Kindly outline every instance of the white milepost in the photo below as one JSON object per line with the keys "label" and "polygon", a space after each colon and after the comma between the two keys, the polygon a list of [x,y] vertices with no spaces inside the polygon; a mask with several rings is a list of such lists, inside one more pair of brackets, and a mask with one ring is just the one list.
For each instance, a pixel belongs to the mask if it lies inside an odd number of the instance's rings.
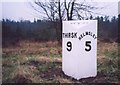
{"label": "white milepost", "polygon": [[65,74],[74,78],[78,80],[82,78],[93,77],[95,77],[97,74],[97,20],[81,20],[79,21],[63,21],[63,25],[62,40],[62,69]]}

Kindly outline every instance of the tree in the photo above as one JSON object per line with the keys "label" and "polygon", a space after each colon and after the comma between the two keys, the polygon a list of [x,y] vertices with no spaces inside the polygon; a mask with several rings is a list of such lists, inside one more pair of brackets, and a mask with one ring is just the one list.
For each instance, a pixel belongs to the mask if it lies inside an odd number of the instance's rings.
{"label": "tree", "polygon": [[[79,20],[84,19],[85,19],[91,16],[94,12],[93,12],[90,10],[97,9],[97,7],[95,7],[88,5],[89,4],[84,2],[80,3],[77,3],[76,0],[71,0],[68,2],[65,0],[64,1],[58,0],[49,0],[49,2],[48,2],[45,0],[44,2],[40,2],[40,0],[34,0],[34,6],[32,3],[31,5],[35,10],[41,14],[42,14],[46,15],[47,19],[49,19],[50,20],[53,27],[56,28],[57,38],[57,39],[60,43],[61,41],[62,35],[61,37],[62,29],[62,21],[65,20],[66,20],[81,19]],[[42,12],[41,10],[42,8]]]}
{"label": "tree", "polygon": [[118,16],[118,41],[120,44],[120,13]]}

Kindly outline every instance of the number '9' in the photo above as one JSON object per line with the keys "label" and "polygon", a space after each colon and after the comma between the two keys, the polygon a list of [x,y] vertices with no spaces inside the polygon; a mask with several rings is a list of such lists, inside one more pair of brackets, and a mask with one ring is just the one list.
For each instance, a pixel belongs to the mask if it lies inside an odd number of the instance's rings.
{"label": "number '9'", "polygon": [[72,44],[69,40],[67,43],[67,50],[70,51],[72,50]]}

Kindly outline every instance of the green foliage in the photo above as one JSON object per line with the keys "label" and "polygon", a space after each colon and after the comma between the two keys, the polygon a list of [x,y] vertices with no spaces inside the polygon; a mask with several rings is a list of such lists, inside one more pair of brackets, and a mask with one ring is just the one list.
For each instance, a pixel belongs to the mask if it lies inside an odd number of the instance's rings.
{"label": "green foliage", "polygon": [[114,58],[114,59],[119,57],[120,55],[120,53],[116,50],[112,51],[106,51],[104,52],[105,56],[112,58]]}
{"label": "green foliage", "polygon": [[38,65],[38,69],[43,72],[49,71],[48,70],[56,67],[58,65],[53,62],[51,62],[49,63],[40,65],[39,67]]}
{"label": "green foliage", "polygon": [[18,64],[17,60],[18,61],[19,60],[19,56],[17,55],[9,55],[3,54],[2,57],[2,78],[3,84],[5,82],[9,82],[11,79],[12,74],[15,69],[17,68]]}
{"label": "green foliage", "polygon": [[[12,55],[8,55],[4,54],[3,53],[2,58],[3,63],[4,61],[11,62],[11,65],[17,65],[19,59],[19,55],[16,54]],[[4,64],[5,63],[1,64],[4,65]],[[6,62],[5,66],[7,64]],[[9,63],[9,65],[10,65],[10,64]]]}
{"label": "green foliage", "polygon": [[119,54],[118,51],[114,50],[112,51],[105,51],[104,54],[106,56],[106,60],[103,62],[99,62],[97,68],[98,66],[98,73],[101,73],[105,76],[107,76],[109,81],[118,81],[118,78],[120,70],[118,66],[118,56],[120,56],[120,52]]}

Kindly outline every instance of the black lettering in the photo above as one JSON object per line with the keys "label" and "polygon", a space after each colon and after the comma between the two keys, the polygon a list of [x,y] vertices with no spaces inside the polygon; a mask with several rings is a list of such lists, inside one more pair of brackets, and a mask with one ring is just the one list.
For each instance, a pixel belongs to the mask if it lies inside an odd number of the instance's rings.
{"label": "black lettering", "polygon": [[69,34],[65,33],[65,37],[69,36],[67,35]]}
{"label": "black lettering", "polygon": [[93,38],[96,39],[98,37]]}
{"label": "black lettering", "polygon": [[93,38],[95,39],[95,34],[93,34]]}
{"label": "black lettering", "polygon": [[91,32],[87,32],[89,31],[85,32],[81,34],[80,33],[79,40],[80,40],[87,35],[88,35],[94,38],[95,40],[97,38],[96,35]]}
{"label": "black lettering", "polygon": [[83,38],[82,33],[81,36],[80,34],[81,38]]}
{"label": "black lettering", "polygon": [[81,37],[79,37],[79,40],[81,40]]}
{"label": "black lettering", "polygon": [[73,33],[72,31],[72,38],[74,38]]}
{"label": "black lettering", "polygon": [[84,32],[83,34],[83,38],[85,36]]}
{"label": "black lettering", "polygon": [[70,33],[68,33],[68,37],[66,38],[70,38]]}
{"label": "black lettering", "polygon": [[65,38],[77,38],[77,31],[76,33],[72,32],[73,33],[62,33],[64,39]]}
{"label": "black lettering", "polygon": [[90,35],[90,32],[88,32],[88,35]]}
{"label": "black lettering", "polygon": [[77,33],[74,33],[74,38],[77,38]]}
{"label": "black lettering", "polygon": [[88,32],[86,32],[86,35],[88,35]]}

